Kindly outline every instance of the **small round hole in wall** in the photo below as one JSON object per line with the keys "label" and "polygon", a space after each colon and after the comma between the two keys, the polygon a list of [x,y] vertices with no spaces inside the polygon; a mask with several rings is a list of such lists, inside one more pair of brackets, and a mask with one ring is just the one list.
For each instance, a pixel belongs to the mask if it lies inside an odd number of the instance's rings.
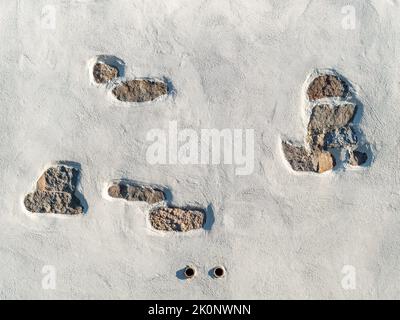
{"label": "small round hole in wall", "polygon": [[184,271],[184,274],[187,279],[191,279],[192,278],[196,275],[196,271],[194,267],[188,266],[187,266]]}
{"label": "small round hole in wall", "polygon": [[224,277],[225,273],[225,271],[224,267],[220,266],[218,266],[214,268],[213,273],[214,277],[216,278],[220,278]]}

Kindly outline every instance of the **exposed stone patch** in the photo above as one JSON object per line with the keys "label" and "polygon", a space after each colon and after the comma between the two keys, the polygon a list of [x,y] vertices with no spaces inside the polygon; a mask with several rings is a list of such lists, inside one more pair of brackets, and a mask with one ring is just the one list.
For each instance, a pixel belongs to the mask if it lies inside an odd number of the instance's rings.
{"label": "exposed stone patch", "polygon": [[347,144],[351,144],[357,140],[351,127],[350,124],[353,119],[356,112],[356,108],[354,105],[350,104],[335,106],[325,104],[321,105],[318,105],[313,108],[308,127],[308,133],[307,140],[312,150],[320,149],[343,147]]}
{"label": "exposed stone patch", "polygon": [[327,104],[321,104],[323,105],[318,105],[313,108],[308,127],[309,131],[321,133],[331,131],[342,127],[350,123],[355,115],[356,109],[354,105],[349,104],[336,106],[332,106]]}
{"label": "exposed stone patch", "polygon": [[98,62],[94,65],[93,70],[93,75],[95,82],[100,84],[104,84],[110,81],[119,76],[119,72],[117,68],[114,67],[101,62]]}
{"label": "exposed stone patch", "polygon": [[66,192],[50,192],[36,191],[36,192],[28,194],[25,199],[24,204],[28,211],[36,213],[48,213],[61,214],[74,215],[83,213],[83,209],[80,202],[78,198],[71,194]]}
{"label": "exposed stone patch", "polygon": [[[323,103],[314,102],[314,104],[310,104],[311,111],[309,121],[307,126],[306,147],[300,146],[294,146],[286,141],[282,143],[283,152],[288,162],[295,171],[315,172],[321,173],[333,169],[337,162],[333,154],[338,155],[342,161],[347,161],[354,166],[365,164],[369,157],[366,153],[355,151],[359,146],[359,139],[355,129],[354,119],[357,111],[357,107],[355,103],[348,103],[349,86],[341,79],[337,76],[327,74],[319,76],[312,81],[307,91],[309,100],[314,101],[324,98],[330,98],[335,97],[348,100],[341,101],[325,99]],[[343,154],[350,155],[345,159],[343,159]],[[346,150],[345,154],[340,151]]]}
{"label": "exposed stone patch", "polygon": [[46,172],[38,179],[37,184],[37,191],[64,192],[73,193],[75,190],[79,175],[79,171],[77,169],[64,166],[59,166],[57,167],[52,167],[46,170]]}
{"label": "exposed stone patch", "polygon": [[191,210],[176,208],[158,208],[151,212],[149,216],[152,227],[157,230],[163,231],[186,232],[193,230],[200,229],[203,227],[206,221],[206,215],[204,211],[196,210]]}
{"label": "exposed stone patch", "polygon": [[324,151],[317,153],[318,163],[318,173],[322,173],[326,171],[332,170],[336,164],[333,156],[330,152]]}
{"label": "exposed stone patch", "polygon": [[303,171],[318,172],[318,164],[315,158],[302,146],[296,146],[292,145],[287,142],[283,142],[282,145],[284,154],[287,160],[291,166],[293,170],[298,171]]}
{"label": "exposed stone patch", "polygon": [[113,95],[119,100],[125,102],[143,102],[152,101],[156,99],[161,96],[168,94],[168,88],[166,83],[159,81],[150,80],[146,79],[136,79],[123,82],[115,87],[112,91]]}
{"label": "exposed stone patch", "polygon": [[34,213],[48,213],[72,215],[81,214],[83,213],[83,206],[76,194],[76,187],[79,176],[79,170],[61,165],[59,166],[50,168],[44,172],[37,182],[36,190],[25,197],[24,204],[27,210]]}
{"label": "exposed stone patch", "polygon": [[119,198],[124,199],[128,201],[141,201],[146,202],[150,204],[154,204],[165,200],[165,196],[164,192],[158,189],[147,186],[137,186],[122,182],[118,182],[120,183],[115,183],[109,187],[108,192],[109,196],[113,198]]}
{"label": "exposed stone patch", "polygon": [[308,151],[302,146],[295,146],[284,141],[282,144],[284,155],[294,171],[315,172],[322,173],[330,170],[335,166],[335,162],[334,158],[330,152],[324,151],[314,150]]}
{"label": "exposed stone patch", "polygon": [[338,97],[343,98],[347,95],[348,91],[348,87],[346,83],[338,77],[334,75],[321,75],[314,79],[310,85],[307,92],[308,97],[310,101],[318,100],[323,98],[327,98]]}

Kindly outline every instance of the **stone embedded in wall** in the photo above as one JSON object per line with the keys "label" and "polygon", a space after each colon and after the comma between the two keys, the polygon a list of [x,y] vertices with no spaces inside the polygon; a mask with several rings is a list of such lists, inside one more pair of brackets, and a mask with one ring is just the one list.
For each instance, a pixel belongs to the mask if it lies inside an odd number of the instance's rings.
{"label": "stone embedded in wall", "polygon": [[347,95],[348,91],[348,87],[346,83],[341,79],[338,76],[326,74],[327,75],[321,75],[314,79],[309,86],[307,92],[308,97],[310,101],[315,101],[324,98],[332,98],[334,97],[343,98]]}
{"label": "stone embedded in wall", "polygon": [[295,146],[287,142],[282,142],[282,146],[285,157],[291,166],[293,170],[298,171],[318,172],[318,163],[314,157],[302,146]]}
{"label": "stone embedded in wall", "polygon": [[44,174],[38,179],[37,184],[37,191],[50,192],[66,192],[71,193],[75,192],[76,186],[78,181],[79,173],[77,169],[61,165],[57,167],[52,167],[46,170]]}
{"label": "stone embedded in wall", "polygon": [[113,95],[119,100],[125,102],[143,102],[152,101],[168,93],[168,85],[164,82],[146,79],[136,79],[132,80],[125,81],[115,87],[112,91]]}
{"label": "stone embedded in wall", "polygon": [[163,191],[149,186],[138,186],[123,182],[118,182],[120,183],[115,183],[109,187],[108,192],[109,196],[113,198],[117,198],[124,199],[128,201],[137,201],[146,202],[150,204],[153,204],[164,201],[166,199],[165,195]]}
{"label": "stone embedded in wall", "polygon": [[76,195],[76,188],[79,177],[79,170],[68,166],[60,165],[46,170],[37,182],[35,192],[27,194],[24,200],[24,204],[27,210],[33,213],[47,213],[73,215],[82,214],[84,210],[82,203]]}
{"label": "stone embedded in wall", "polygon": [[327,104],[317,105],[313,107],[308,126],[308,134],[306,139],[311,149],[324,149],[336,147],[344,147],[349,144],[355,144],[357,140],[352,128],[350,126],[356,112],[356,108],[353,104],[337,105],[334,106]]}
{"label": "stone embedded in wall", "polygon": [[327,132],[343,127],[349,124],[352,120],[356,112],[356,108],[353,104],[338,105],[334,106],[327,104],[316,105],[312,110],[312,112],[308,126],[308,130],[311,132],[316,132],[320,133]]}
{"label": "stone embedded in wall", "polygon": [[287,142],[282,143],[283,150],[285,157],[291,166],[294,171],[311,172],[315,172],[322,173],[331,170],[335,166],[335,162],[334,158],[330,152],[324,151],[314,150],[308,151],[302,146],[295,146]]}
{"label": "stone embedded in wall", "polygon": [[104,84],[118,77],[119,73],[118,69],[112,66],[105,63],[99,62],[98,62],[94,65],[93,70],[93,77],[96,83],[100,84]]}
{"label": "stone embedded in wall", "polygon": [[149,216],[150,222],[153,228],[160,231],[187,232],[189,231],[203,228],[206,221],[206,214],[204,211],[196,209],[196,210],[176,208],[171,207],[167,208],[163,207],[164,208],[158,208],[150,212]]}
{"label": "stone embedded in wall", "polygon": [[83,213],[83,208],[78,198],[72,194],[64,192],[50,192],[36,191],[29,194],[25,197],[24,203],[27,210],[33,213],[51,213],[58,214],[75,215]]}
{"label": "stone embedded in wall", "polygon": [[326,151],[320,151],[322,152],[317,152],[316,154],[318,161],[318,173],[322,173],[333,169],[335,167],[336,163],[335,164],[335,159],[331,153]]}

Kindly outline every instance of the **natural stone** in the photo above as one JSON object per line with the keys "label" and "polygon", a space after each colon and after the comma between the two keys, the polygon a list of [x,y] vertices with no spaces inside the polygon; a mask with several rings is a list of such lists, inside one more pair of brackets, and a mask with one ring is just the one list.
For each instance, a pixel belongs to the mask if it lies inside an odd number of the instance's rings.
{"label": "natural stone", "polygon": [[328,171],[333,169],[335,165],[335,161],[334,158],[330,152],[321,152],[318,157],[318,172],[321,173]]}
{"label": "natural stone", "polygon": [[78,198],[72,194],[65,192],[50,192],[36,191],[29,194],[25,197],[24,204],[28,211],[36,213],[51,213],[58,214],[75,215],[83,213],[83,208]]}
{"label": "natural stone", "polygon": [[102,84],[106,83],[119,76],[119,74],[118,69],[112,66],[108,65],[107,64],[98,62],[94,65],[93,70],[93,76],[96,83]]}
{"label": "natural stone", "polygon": [[75,191],[79,176],[79,171],[75,168],[63,166],[56,167],[52,167],[46,170],[38,180],[37,183],[37,191],[67,192],[72,193]]}
{"label": "natural stone", "polygon": [[365,164],[368,159],[368,155],[366,153],[355,150],[350,152],[350,157],[349,161],[350,165],[355,166],[360,166],[364,164]]}
{"label": "natural stone", "polygon": [[348,87],[345,82],[334,75],[321,75],[314,79],[310,85],[308,89],[307,93],[309,100],[313,101],[318,100],[323,98],[327,98],[338,97],[343,98],[347,95]]}
{"label": "natural stone", "polygon": [[74,215],[83,213],[83,207],[80,200],[75,193],[79,175],[79,170],[61,165],[60,166],[49,168],[38,180],[36,186],[36,190],[25,197],[24,202],[26,209],[31,212],[38,213],[50,213],[59,214]]}
{"label": "natural stone", "polygon": [[136,79],[124,82],[115,87],[112,91],[113,95],[119,100],[125,102],[143,102],[155,100],[157,98],[168,93],[167,84],[163,82],[159,81],[150,80],[144,79]]}
{"label": "natural stone", "polygon": [[315,150],[307,151],[304,147],[300,146],[295,146],[287,142],[283,142],[282,144],[284,155],[294,171],[311,172],[315,172],[322,173],[329,170],[333,169],[335,165],[335,160],[333,156],[330,152],[326,151]]}
{"label": "natural stone", "polygon": [[308,132],[307,141],[311,150],[326,150],[329,148],[337,148],[355,144],[357,143],[357,138],[353,130],[350,126],[356,112],[356,106],[349,104],[332,106],[328,104],[321,104],[323,105],[318,105],[313,108],[308,126]]}
{"label": "natural stone", "polygon": [[191,230],[200,229],[204,226],[206,219],[205,212],[198,210],[194,210],[175,208],[158,208],[151,212],[150,213],[150,222],[153,228],[157,230],[164,231],[187,232]]}
{"label": "natural stone", "polygon": [[285,157],[291,166],[293,170],[297,171],[316,172],[318,171],[318,163],[314,157],[302,146],[295,146],[287,142],[282,143],[283,150]]}
{"label": "natural stone", "polygon": [[327,104],[321,104],[323,105],[318,105],[313,108],[308,127],[309,132],[318,133],[328,132],[342,127],[347,125],[353,120],[356,110],[355,105],[349,104],[334,106]]}
{"label": "natural stone", "polygon": [[147,186],[137,186],[126,183],[120,182],[116,183],[109,187],[108,192],[109,196],[113,198],[120,198],[124,199],[128,201],[143,201],[152,204],[160,202],[165,200],[165,196],[164,192],[158,189]]}
{"label": "natural stone", "polygon": [[[342,102],[335,101],[317,102],[310,103],[311,111],[310,118],[307,127],[306,146],[294,146],[286,142],[282,143],[284,153],[287,160],[295,171],[309,171],[321,173],[333,169],[336,165],[336,160],[332,153],[337,154],[341,160],[349,161],[351,165],[359,165],[364,164],[367,160],[367,154],[357,151],[353,152],[349,151],[358,148],[359,139],[357,125],[353,123],[357,110],[357,106],[345,100],[349,89],[346,83],[337,76],[331,75],[321,75],[313,80],[308,89],[307,94],[310,101],[315,101],[324,98],[328,98],[335,97],[340,98]],[[343,155],[351,153],[349,157],[343,160]]]}

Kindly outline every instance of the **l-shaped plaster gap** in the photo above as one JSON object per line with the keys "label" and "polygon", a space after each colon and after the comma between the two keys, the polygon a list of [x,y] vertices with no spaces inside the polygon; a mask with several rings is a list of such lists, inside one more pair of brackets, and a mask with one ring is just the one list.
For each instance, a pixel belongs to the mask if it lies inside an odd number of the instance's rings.
{"label": "l-shaped plaster gap", "polygon": [[[339,74],[332,70],[326,70],[324,74],[317,70],[307,79],[305,88],[306,114],[309,118],[306,130],[305,146],[299,145],[294,145],[287,140],[282,142],[283,153],[286,159],[294,171],[315,172],[321,173],[332,170],[337,165],[346,165],[347,162],[352,166],[364,166],[368,161],[369,155],[361,150],[367,146],[360,143],[363,135],[355,120],[357,114],[363,105],[357,100],[355,91],[349,82]],[[342,150],[348,151],[346,156],[342,155],[347,153]]]}

